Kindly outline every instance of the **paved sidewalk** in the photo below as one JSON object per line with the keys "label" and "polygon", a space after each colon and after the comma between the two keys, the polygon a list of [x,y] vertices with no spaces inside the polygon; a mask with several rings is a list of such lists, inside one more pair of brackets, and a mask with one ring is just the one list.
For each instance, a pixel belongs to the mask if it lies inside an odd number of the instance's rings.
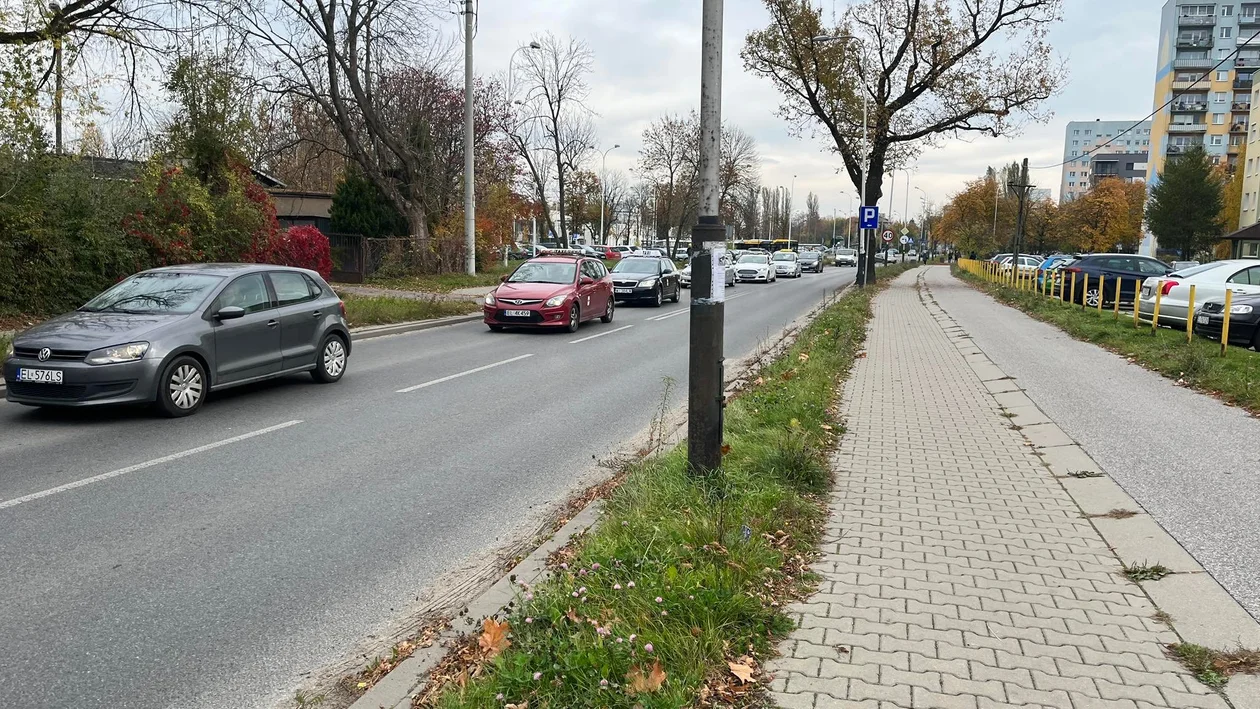
{"label": "paved sidewalk", "polygon": [[1163,655],[1162,643],[1177,642],[1175,633],[1151,617],[1156,610],[1142,590],[1119,575],[1120,563],[1081,510],[1005,417],[975,369],[988,365],[966,355],[974,350],[947,319],[931,312],[914,284],[921,269],[902,276],[876,300],[867,357],[859,361],[844,389],[842,411],[848,426],[833,462],[837,475],[823,557],[813,568],[824,578],[816,596],[790,609],[801,626],[781,648],[783,657],[771,663],[773,698],[784,708],[868,707],[872,709],[1042,706],[1069,709],[1162,707],[1219,709],[1228,704]]}

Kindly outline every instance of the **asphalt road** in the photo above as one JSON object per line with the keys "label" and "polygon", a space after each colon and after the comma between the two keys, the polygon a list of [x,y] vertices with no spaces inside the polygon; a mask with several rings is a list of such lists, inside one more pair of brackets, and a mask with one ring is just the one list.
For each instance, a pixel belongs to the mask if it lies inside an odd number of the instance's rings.
{"label": "asphalt road", "polygon": [[[265,707],[290,697],[304,674],[340,660],[361,640],[403,615],[420,590],[460,561],[501,544],[530,509],[564,498],[593,460],[647,425],[662,396],[664,376],[678,381],[672,405],[686,398],[687,293],[680,305],[619,308],[613,324],[588,323],[577,333],[491,333],[479,322],[356,343],[344,380],[322,387],[301,376],[212,396],[198,416],[168,421],[134,410],[41,411],[0,401],[0,707],[51,707],[196,707],[200,709]],[[853,269],[831,269],[823,274],[728,290],[726,349],[728,357],[743,356],[853,277]]]}
{"label": "asphalt road", "polygon": [[[1001,304],[954,279],[945,268],[937,268],[926,277],[934,297],[996,365],[1010,375],[1026,394],[1164,527],[1254,617],[1260,619],[1260,452],[1260,421],[1209,396],[1176,386],[1173,382],[1094,345],[1074,340],[1058,329]],[[1260,356],[1235,350],[1233,357]]]}

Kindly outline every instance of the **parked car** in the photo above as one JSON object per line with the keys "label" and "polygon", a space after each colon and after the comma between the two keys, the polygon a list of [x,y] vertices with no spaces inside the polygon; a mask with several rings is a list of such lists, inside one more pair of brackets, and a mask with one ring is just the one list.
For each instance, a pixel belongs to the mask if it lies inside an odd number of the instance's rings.
{"label": "parked car", "polygon": [[503,277],[503,282],[483,298],[483,322],[493,331],[501,331],[509,327],[560,328],[576,333],[582,322],[599,317],[605,323],[611,322],[614,315],[613,282],[601,260],[565,254],[550,254],[537,257],[520,265],[509,275]]}
{"label": "parked car", "polygon": [[[1260,352],[1260,294],[1245,294],[1233,296],[1230,311],[1230,320],[1229,343],[1245,347],[1249,346]],[[1219,341],[1222,333],[1224,321],[1224,297],[1214,297],[1205,301],[1201,307],[1196,309],[1194,328],[1195,333]]]}
{"label": "parked car", "polygon": [[818,251],[810,250],[801,252],[798,257],[800,269],[818,273],[822,273],[825,267],[823,258],[825,253]]}
{"label": "parked car", "polygon": [[197,264],[165,267],[142,272],[119,283],[76,310],[21,332],[14,339],[2,365],[8,401],[37,406],[84,406],[152,403],[165,416],[178,417],[197,413],[209,392],[299,372],[311,372],[317,382],[332,383],[343,377],[352,345],[342,303],[317,273],[303,269],[254,264]]}
{"label": "parked car", "polygon": [[638,252],[637,247],[626,245],[612,245],[608,247],[618,253],[617,258],[621,258]]}
{"label": "parked car", "polygon": [[1143,281],[1139,303],[1139,316],[1148,321],[1153,318],[1156,296],[1162,288],[1160,299],[1160,324],[1184,328],[1188,318],[1189,294],[1190,286],[1195,285],[1196,301],[1201,304],[1213,298],[1223,299],[1226,291],[1233,291],[1235,299],[1240,295],[1260,295],[1260,261],[1252,259],[1218,261],[1173,271],[1164,277],[1150,277]]}
{"label": "parked car", "polygon": [[1044,288],[1044,282],[1046,277],[1061,268],[1068,263],[1075,260],[1075,256],[1064,254],[1055,254],[1044,258],[1038,267],[1037,283],[1039,288]]}
{"label": "parked car", "polygon": [[802,277],[802,267],[797,253],[792,251],[782,250],[774,253],[771,258],[777,276],[797,278]]}
{"label": "parked car", "polygon": [[600,258],[607,260],[619,260],[622,256],[622,252],[618,250],[614,247],[609,245],[600,245],[598,244],[591,247],[600,254]]}
{"label": "parked car", "polygon": [[[725,276],[724,281],[726,286],[734,287],[736,283],[735,276],[735,270],[732,264],[731,258],[728,254],[723,260]],[[690,288],[692,271],[692,264],[688,263],[679,273],[680,277],[680,285],[684,288]]]}
{"label": "parked car", "polygon": [[837,266],[856,266],[858,261],[858,254],[857,250],[848,248],[835,248],[835,258]]}
{"label": "parked car", "polygon": [[660,249],[650,248],[646,249],[641,249],[636,255],[648,257],[661,258],[665,257],[664,251]]}
{"label": "parked car", "polygon": [[776,269],[771,265],[770,256],[762,253],[746,253],[739,258],[735,265],[736,278],[737,282],[773,282],[777,280]]}
{"label": "parked car", "polygon": [[605,257],[604,252],[595,248],[590,245],[578,243],[571,243],[568,250],[579,254],[584,257],[601,259]]}
{"label": "parked car", "polygon": [[681,281],[679,272],[671,260],[663,257],[648,257],[632,256],[621,259],[612,269],[612,275],[615,298],[619,301],[645,301],[659,308],[666,298],[677,303],[681,297]]}
{"label": "parked car", "polygon": [[[1117,296],[1117,283],[1119,287],[1118,296],[1121,302],[1131,302],[1138,292],[1138,281],[1152,276],[1164,277],[1172,270],[1164,263],[1156,259],[1135,254],[1105,253],[1084,255],[1062,269],[1062,277],[1070,284],[1074,273],[1076,278],[1075,289],[1070,295],[1071,302],[1084,303],[1091,308],[1097,306],[1100,297],[1105,305]],[[1101,276],[1106,276],[1103,289],[1098,288]],[[1089,276],[1088,289],[1085,283],[1085,275]]]}
{"label": "parked car", "polygon": [[1013,254],[1008,252],[1006,253],[999,253],[995,255],[988,260],[993,263],[1001,263],[1005,259],[1013,256]]}
{"label": "parked car", "polygon": [[[1042,257],[1030,255],[1019,255],[1020,263],[1019,268],[1022,273],[1026,274],[1035,272],[1040,266],[1043,261]],[[1003,258],[999,263],[1000,270],[1004,273],[1009,274],[1012,269],[1013,255]]]}

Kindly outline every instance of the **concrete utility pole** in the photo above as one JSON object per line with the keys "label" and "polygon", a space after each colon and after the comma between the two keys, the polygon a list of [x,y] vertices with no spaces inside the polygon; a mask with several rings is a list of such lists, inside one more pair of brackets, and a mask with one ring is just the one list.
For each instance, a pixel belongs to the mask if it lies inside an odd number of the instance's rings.
{"label": "concrete utility pole", "polygon": [[691,474],[702,476],[721,467],[722,453],[724,392],[723,388],[724,278],[714,273],[722,267],[719,260],[725,253],[725,228],[721,221],[719,173],[721,142],[723,0],[703,0],[700,119],[700,204],[698,222],[692,231],[692,297],[690,303],[688,422],[688,463]]}
{"label": "concrete utility pole", "polygon": [[1026,157],[1022,162],[1019,182],[1007,182],[1008,188],[1015,192],[1018,202],[1017,222],[1012,255],[1012,266],[1014,274],[1019,274],[1019,261],[1025,223],[1026,199],[1034,185],[1029,184],[1028,161]]}
{"label": "concrete utility pole", "polygon": [[474,144],[475,136],[474,126],[473,65],[473,42],[476,22],[473,7],[473,0],[464,0],[465,73],[464,175],[465,185],[464,193],[466,264],[466,274],[475,275],[476,266]]}

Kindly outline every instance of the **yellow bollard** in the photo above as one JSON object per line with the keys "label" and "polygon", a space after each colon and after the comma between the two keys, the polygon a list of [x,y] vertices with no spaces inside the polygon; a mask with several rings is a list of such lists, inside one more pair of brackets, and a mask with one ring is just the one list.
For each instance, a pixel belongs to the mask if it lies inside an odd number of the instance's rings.
{"label": "yellow bollard", "polygon": [[1231,310],[1232,306],[1232,290],[1226,290],[1225,297],[1223,315],[1224,318],[1223,322],[1221,336],[1221,356],[1225,356],[1228,345],[1228,340]]}
{"label": "yellow bollard", "polygon": [[1098,284],[1099,295],[1096,307],[1097,312],[1101,315],[1105,293],[1105,289],[1106,275],[1102,274],[1099,278],[1099,286]]}
{"label": "yellow bollard", "polygon": [[1073,300],[1067,302],[1074,303],[1074,301],[1076,290],[1076,272],[1072,272],[1071,287],[1072,293],[1070,294]]}
{"label": "yellow bollard", "polygon": [[1119,309],[1122,287],[1124,282],[1123,277],[1118,277],[1113,300],[1113,319],[1118,322]]}
{"label": "yellow bollard", "polygon": [[1082,300],[1081,307],[1083,311],[1087,308],[1087,295],[1089,288],[1090,277],[1087,272],[1084,277],[1084,280],[1082,292]]}
{"label": "yellow bollard", "polygon": [[1158,329],[1158,325],[1160,310],[1162,299],[1164,280],[1159,280],[1156,284],[1155,300],[1152,321],[1152,331],[1154,332]]}
{"label": "yellow bollard", "polygon": [[1132,299],[1133,320],[1135,329],[1140,326],[1139,309],[1139,297],[1141,282],[1141,278],[1135,278],[1135,292]]}
{"label": "yellow bollard", "polygon": [[1195,313],[1194,305],[1195,305],[1196,286],[1192,284],[1189,291],[1187,309],[1186,329],[1187,333],[1187,343],[1192,343]]}

